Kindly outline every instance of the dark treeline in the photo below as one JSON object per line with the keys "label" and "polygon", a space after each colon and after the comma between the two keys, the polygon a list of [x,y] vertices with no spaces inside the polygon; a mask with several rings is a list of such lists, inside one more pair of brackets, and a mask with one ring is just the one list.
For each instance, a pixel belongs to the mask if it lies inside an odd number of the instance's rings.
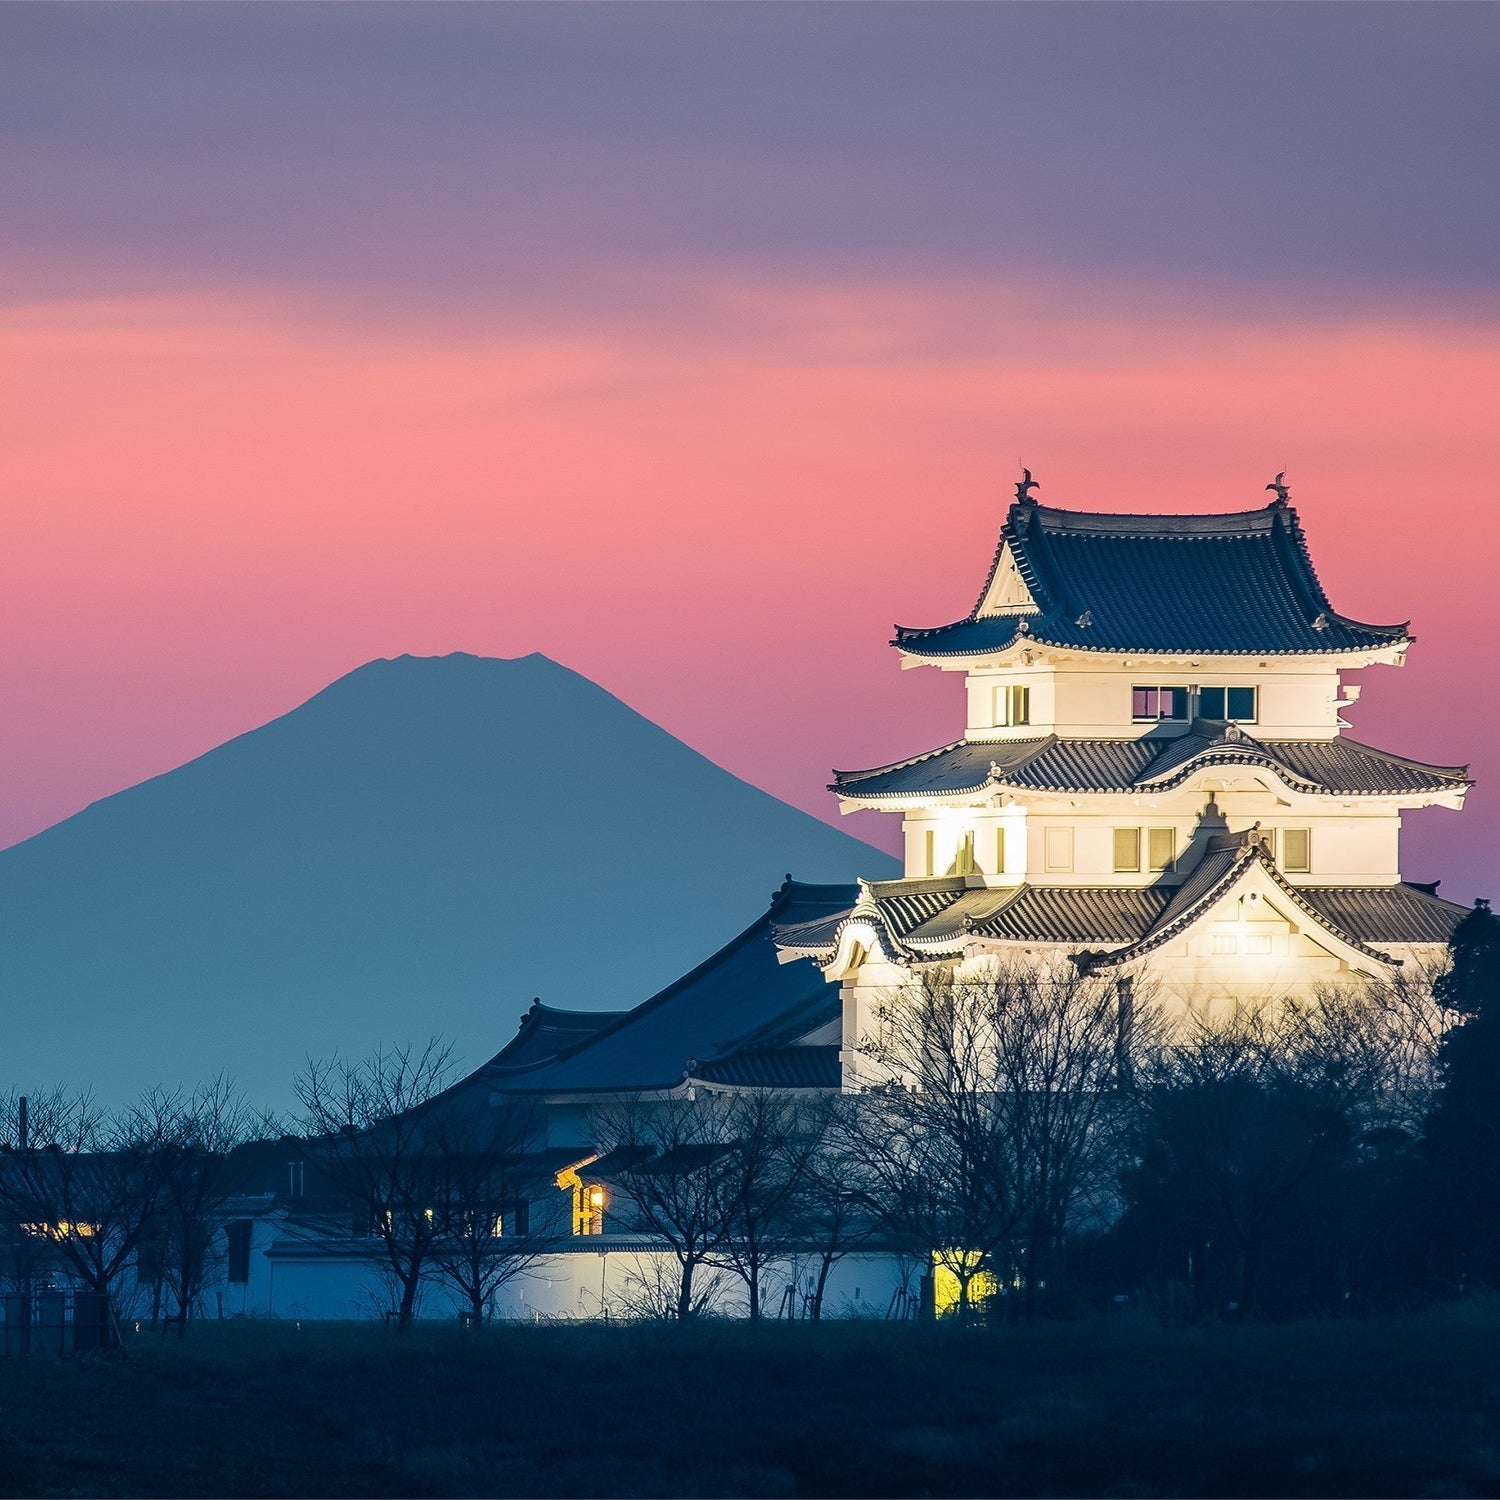
{"label": "dark treeline", "polygon": [[115,1113],[60,1089],[7,1100],[0,1130],[0,1272],[8,1286],[63,1282],[98,1293],[147,1295],[152,1316],[185,1322],[199,1313],[224,1253],[227,1206],[293,1157],[310,1165],[317,1191],[301,1204],[300,1231],[352,1241],[387,1280],[402,1327],[414,1318],[423,1286],[439,1283],[477,1319],[493,1308],[495,1293],[568,1235],[587,1232],[593,1191],[609,1202],[611,1230],[650,1236],[659,1269],[628,1312],[689,1320],[733,1301],[754,1319],[784,1310],[795,1291],[799,1316],[819,1317],[831,1269],[847,1254],[876,1251],[908,1260],[931,1308],[961,1318],[1033,1319],[1133,1308],[1170,1322],[1397,1310],[1500,1281],[1500,921],[1481,901],[1457,928],[1445,968],[1171,1015],[1143,987],[1066,962],[1050,968],[978,959],[958,971],[934,968],[888,999],[862,1052],[863,1088],[836,1096],[695,1087],[607,1104],[591,1117],[595,1156],[567,1198],[541,1103],[453,1085],[448,1052],[436,1044],[311,1067],[300,1084],[304,1113],[289,1135],[220,1082],[191,1094],[153,1094]]}
{"label": "dark treeline", "polygon": [[1353,988],[1330,989],[1301,1002],[1237,1010],[1213,1023],[1192,1024],[1147,1061],[1126,1111],[1130,1122],[1118,1179],[1121,1214],[1107,1230],[1074,1238],[1070,1263],[1073,1296],[1097,1303],[1126,1292],[1178,1317],[1260,1314],[1280,1318],[1338,1311],[1394,1311],[1479,1286],[1500,1287],[1500,919],[1482,901],[1457,927],[1446,971]]}

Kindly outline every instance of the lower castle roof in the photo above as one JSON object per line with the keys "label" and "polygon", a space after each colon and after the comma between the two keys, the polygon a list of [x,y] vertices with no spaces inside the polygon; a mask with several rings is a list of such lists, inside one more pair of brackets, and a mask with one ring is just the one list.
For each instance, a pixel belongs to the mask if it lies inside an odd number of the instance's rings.
{"label": "lower castle roof", "polygon": [[[1467,909],[1411,884],[1370,887],[1289,886],[1280,876],[1264,847],[1249,835],[1233,835],[1214,840],[1196,867],[1181,884],[1139,887],[1057,886],[968,887],[962,879],[885,882],[868,886],[868,898],[893,948],[911,958],[936,957],[950,953],[968,937],[1083,948],[1098,946],[1135,953],[1156,946],[1195,920],[1254,861],[1265,863],[1290,900],[1354,945],[1444,944]],[[789,951],[831,957],[851,909],[808,923],[777,926],[776,941]]]}

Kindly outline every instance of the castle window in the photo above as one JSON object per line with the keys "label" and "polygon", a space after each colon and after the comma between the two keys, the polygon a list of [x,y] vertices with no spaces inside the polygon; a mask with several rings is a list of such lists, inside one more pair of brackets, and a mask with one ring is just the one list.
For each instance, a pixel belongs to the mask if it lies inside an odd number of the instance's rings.
{"label": "castle window", "polygon": [[1113,832],[1114,852],[1114,871],[1119,872],[1139,872],[1141,867],[1140,859],[1141,851],[1140,829],[1132,827],[1115,828]]}
{"label": "castle window", "polygon": [[1215,933],[1212,939],[1212,952],[1220,955],[1237,953],[1237,946],[1236,935],[1232,933]]}
{"label": "castle window", "polygon": [[1258,688],[1251,687],[1202,687],[1198,689],[1198,716],[1207,720],[1224,721],[1255,722],[1258,717]]}
{"label": "castle window", "polygon": [[1152,722],[1160,720],[1185,721],[1189,718],[1189,691],[1183,687],[1132,686],[1132,717],[1134,721]]}
{"label": "castle window", "polygon": [[1311,830],[1307,828],[1286,828],[1282,832],[1283,869],[1289,873],[1311,873]]}
{"label": "castle window", "polygon": [[1074,859],[1073,830],[1069,827],[1051,827],[1046,829],[1044,841],[1046,871],[1050,873],[1067,873],[1073,871]]}
{"label": "castle window", "polygon": [[924,835],[924,872],[928,877],[935,875],[935,830],[927,829]]}
{"label": "castle window", "polygon": [[1008,727],[1030,725],[1029,686],[1012,684],[995,688],[995,721],[997,726]]}
{"label": "castle window", "polygon": [[1006,829],[1001,826],[996,829],[995,842],[995,857],[994,874],[1003,874],[1006,867]]}
{"label": "castle window", "polygon": [[1152,828],[1148,830],[1148,869],[1153,872],[1164,872],[1173,869],[1175,862],[1175,830],[1169,827],[1164,828]]}
{"label": "castle window", "polygon": [[1270,934],[1263,934],[1247,933],[1245,939],[1245,953],[1251,955],[1270,955],[1272,951],[1272,940]]}
{"label": "castle window", "polygon": [[955,860],[955,873],[961,875],[973,874],[976,868],[975,853],[975,836],[973,830],[967,830],[961,835]]}
{"label": "castle window", "polygon": [[607,1203],[607,1194],[604,1188],[597,1184],[589,1184],[579,1181],[574,1190],[574,1235],[601,1235],[604,1231],[604,1216]]}

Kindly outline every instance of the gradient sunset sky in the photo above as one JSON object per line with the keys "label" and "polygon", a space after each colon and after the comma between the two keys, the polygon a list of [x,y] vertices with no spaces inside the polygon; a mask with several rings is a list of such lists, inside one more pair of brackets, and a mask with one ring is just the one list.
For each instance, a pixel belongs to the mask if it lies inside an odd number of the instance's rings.
{"label": "gradient sunset sky", "polygon": [[1284,467],[1334,606],[1363,620],[1415,622],[1408,667],[1367,671],[1354,736],[1430,761],[1472,762],[1480,783],[1463,815],[1432,811],[1408,821],[1404,871],[1459,899],[1499,891],[1500,764],[1494,664],[1500,496],[1500,7],[1492,5],[182,6],[5,5],[0,23],[0,846],[277,715],[368,658],[406,653],[548,654],[585,673],[729,769],[830,820],[829,771],[928,749],[963,730],[957,680],[898,668],[889,627],[955,619],[974,602],[1022,458],[1048,504],[1087,509],[1217,510],[1255,506]]}

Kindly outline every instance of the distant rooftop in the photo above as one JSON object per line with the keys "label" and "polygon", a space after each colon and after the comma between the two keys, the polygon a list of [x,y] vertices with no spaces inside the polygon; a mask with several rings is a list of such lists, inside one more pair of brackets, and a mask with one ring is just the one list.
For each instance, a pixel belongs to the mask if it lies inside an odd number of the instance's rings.
{"label": "distant rooftop", "polygon": [[[1196,654],[1323,654],[1387,649],[1409,640],[1408,624],[1372,625],[1350,619],[1334,611],[1315,573],[1296,510],[1280,500],[1256,510],[1211,515],[1134,515],[1075,512],[1045,507],[1028,498],[1011,505],[980,600],[964,619],[928,630],[896,626],[895,646],[921,658],[991,655],[1027,635],[1040,643],[1086,650]],[[1036,607],[985,604],[1008,550]]]}

